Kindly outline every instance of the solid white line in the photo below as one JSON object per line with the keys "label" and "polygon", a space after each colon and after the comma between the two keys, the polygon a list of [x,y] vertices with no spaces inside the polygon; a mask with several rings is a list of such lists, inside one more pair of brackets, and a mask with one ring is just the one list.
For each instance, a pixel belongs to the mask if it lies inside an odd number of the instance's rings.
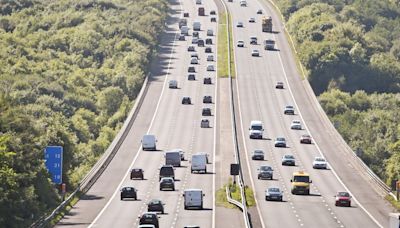
{"label": "solid white line", "polygon": [[[280,52],[278,52],[278,53],[280,64],[284,74],[286,83],[289,90],[289,92],[294,102],[295,106],[298,111],[299,115],[301,119],[304,124],[304,126],[311,138],[313,138],[311,133],[308,128],[306,123],[304,120],[294,96],[288,80],[288,77],[284,67]],[[331,170],[334,175],[339,182],[345,189],[347,191],[352,195],[354,200],[364,211],[379,227],[383,228],[383,227],[366,209],[357,199],[351,192],[339,177],[333,167],[331,165]],[[317,142],[315,141],[314,140],[314,145],[315,145],[319,153],[322,157],[325,157]],[[257,2],[261,7],[265,9],[265,8],[258,0]],[[275,40],[277,40],[275,35],[273,35]],[[276,45],[278,49],[278,45],[276,44]]]}
{"label": "solid white line", "polygon": [[[97,222],[108,207],[119,191],[124,181],[128,176],[130,170],[133,166],[140,154],[142,150],[141,146],[140,145],[135,156],[120,182],[118,186],[111,197],[96,217],[90,224],[88,227],[89,228],[93,227],[95,224]],[[158,111],[161,101],[163,97],[168,77],[173,53],[174,53],[174,49],[177,36],[178,32],[175,32],[174,40],[173,41],[172,46],[169,57],[168,65],[163,84],[163,87],[157,103],[156,108],[147,131],[147,135],[149,133],[153,125],[155,118],[158,113]],[[182,10],[182,5],[179,0],[176,0],[179,2],[181,10]]]}

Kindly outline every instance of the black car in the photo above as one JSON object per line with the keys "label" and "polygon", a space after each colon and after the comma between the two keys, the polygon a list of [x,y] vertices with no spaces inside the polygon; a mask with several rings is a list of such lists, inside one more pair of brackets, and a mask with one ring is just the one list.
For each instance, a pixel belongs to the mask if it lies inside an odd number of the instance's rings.
{"label": "black car", "polygon": [[212,53],[212,48],[210,47],[206,47],[205,49],[205,53]]}
{"label": "black car", "polygon": [[206,38],[206,44],[208,45],[212,45],[213,44],[212,39],[213,38]]}
{"label": "black car", "polygon": [[144,174],[142,173],[144,173],[143,169],[139,168],[133,168],[131,171],[130,175],[130,179],[141,179],[143,180],[144,178]]}
{"label": "black car", "polygon": [[202,116],[211,116],[212,114],[211,113],[211,109],[209,108],[203,108],[202,111]]}
{"label": "black car", "polygon": [[161,191],[165,189],[169,189],[170,190],[175,191],[175,186],[174,179],[171,177],[163,177],[163,179],[162,177],[160,181],[159,185],[160,183],[159,190]]}
{"label": "black car", "polygon": [[162,212],[160,213],[164,214],[164,206],[165,204],[161,202],[163,201],[156,199],[151,200],[147,205],[148,207],[148,212]]}
{"label": "black car", "polygon": [[190,52],[194,52],[195,51],[195,47],[193,46],[188,46],[188,49],[186,49]]}
{"label": "black car", "polygon": [[199,35],[199,32],[195,31],[194,31],[192,35],[193,37],[197,37],[198,39]]}
{"label": "black car", "polygon": [[160,168],[159,177],[159,181],[164,177],[170,177],[174,179],[175,175],[174,174],[174,169],[172,165],[164,165]]}
{"label": "black car", "polygon": [[203,83],[206,84],[212,84],[212,82],[211,77],[206,77],[203,79]]}
{"label": "black car", "polygon": [[189,17],[189,13],[186,12],[184,13],[183,14],[184,17]]}
{"label": "black car", "polygon": [[198,47],[204,47],[204,40],[203,39],[199,39],[197,43]]}
{"label": "black car", "polygon": [[210,15],[216,15],[216,11],[215,10],[211,10],[210,13]]}
{"label": "black car", "polygon": [[203,97],[203,103],[212,103],[212,96],[209,96],[207,95]]}
{"label": "black car", "polygon": [[268,179],[273,180],[273,170],[271,166],[266,165],[262,165],[258,170],[259,171],[258,174],[258,179]]}
{"label": "black car", "polygon": [[188,74],[188,80],[192,81],[196,80],[195,74]]}
{"label": "black car", "polygon": [[139,216],[139,225],[150,224],[155,226],[155,228],[159,228],[159,223],[157,214],[154,212],[146,212],[141,215],[143,216]]}
{"label": "black car", "polygon": [[212,22],[216,22],[216,17],[211,17],[210,20]]}
{"label": "black car", "polygon": [[193,73],[195,73],[196,72],[195,67],[191,66],[188,67],[188,72]]}
{"label": "black car", "polygon": [[182,100],[182,104],[191,104],[191,98],[189,97],[183,97]]}
{"label": "black car", "polygon": [[137,200],[137,190],[133,187],[124,187],[121,189],[120,198],[122,200],[124,200],[126,198],[130,198],[136,200]]}
{"label": "black car", "polygon": [[177,38],[181,41],[185,41],[185,36],[183,35],[179,35],[179,38]]}

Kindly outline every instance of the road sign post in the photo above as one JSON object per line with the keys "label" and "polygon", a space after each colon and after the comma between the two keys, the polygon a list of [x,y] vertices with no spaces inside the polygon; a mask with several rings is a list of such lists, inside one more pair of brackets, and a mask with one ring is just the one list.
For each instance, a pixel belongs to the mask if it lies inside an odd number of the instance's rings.
{"label": "road sign post", "polygon": [[62,172],[63,152],[63,147],[59,146],[47,146],[44,151],[45,163],[47,169],[51,176],[53,183],[57,184],[61,184],[62,182]]}
{"label": "road sign post", "polygon": [[400,201],[399,197],[400,195],[400,181],[399,179],[396,183],[396,189],[397,197],[397,201]]}
{"label": "road sign post", "polygon": [[233,183],[235,186],[236,182],[236,175],[239,175],[239,164],[231,164],[230,167],[230,175],[233,175]]}

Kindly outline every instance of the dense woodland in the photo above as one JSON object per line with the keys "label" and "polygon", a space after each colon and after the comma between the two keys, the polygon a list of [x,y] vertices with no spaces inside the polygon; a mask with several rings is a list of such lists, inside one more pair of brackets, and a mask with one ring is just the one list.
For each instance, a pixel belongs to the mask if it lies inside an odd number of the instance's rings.
{"label": "dense woodland", "polygon": [[0,0],[0,7],[0,227],[26,227],[45,212],[55,207],[61,201],[44,166],[44,156],[43,149],[48,145],[60,145],[64,147],[64,171],[63,180],[67,183],[70,190],[74,187],[107,148],[124,121],[140,89],[156,47],[159,33],[164,29],[167,5],[166,0],[103,0]]}
{"label": "dense woodland", "polygon": [[306,69],[307,76],[314,90],[319,97],[320,103],[344,138],[354,150],[359,150],[361,158],[391,187],[394,180],[400,179],[400,33],[400,0],[275,0],[284,15],[289,33],[293,36],[300,60]]}

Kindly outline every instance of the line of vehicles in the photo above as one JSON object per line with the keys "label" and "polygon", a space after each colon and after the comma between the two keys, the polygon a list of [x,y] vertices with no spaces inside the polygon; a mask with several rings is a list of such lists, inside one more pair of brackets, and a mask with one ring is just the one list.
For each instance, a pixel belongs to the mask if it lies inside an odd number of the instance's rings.
{"label": "line of vehicles", "polygon": [[[198,71],[196,67],[201,66],[199,55],[195,48],[203,48],[207,56],[206,60],[208,64],[205,66],[206,72],[211,74],[215,71],[213,49],[212,50],[214,32],[213,29],[207,29],[204,34],[205,38],[200,37],[203,32],[200,21],[194,21],[192,25],[192,32],[188,25],[188,19],[190,16],[188,12],[184,12],[178,24],[179,28],[178,41],[185,41],[189,37],[193,38],[187,48],[190,58],[187,77],[187,81],[196,81]],[[185,154],[182,149],[172,149],[164,152],[165,163],[159,169],[159,191],[176,191],[175,180],[175,169],[182,166],[182,162],[186,161]],[[159,228],[159,217],[157,213],[165,214],[165,204],[159,199],[152,199],[147,204],[147,212],[144,212],[139,218],[139,228]],[[188,188],[183,190],[182,196],[183,198],[184,209],[203,209],[203,199],[205,195],[202,189]],[[207,164],[209,164],[209,155],[204,152],[199,152],[191,155],[190,159],[186,159],[190,162],[190,169],[191,173],[207,173]],[[210,120],[206,118],[212,116],[212,110],[209,105],[213,105],[213,99],[211,95],[204,95],[202,100],[205,107],[202,108],[201,113],[202,118],[200,124],[200,128],[210,128]],[[142,137],[141,143],[143,151],[157,151],[157,140],[155,135],[147,134]],[[137,192],[138,190],[131,186],[126,186],[121,189],[120,196],[121,200],[131,199],[138,200]],[[130,172],[130,180],[145,180],[144,169],[134,167]],[[178,89],[179,85],[178,80],[173,79],[168,81],[168,89]],[[181,101],[182,105],[189,105],[193,102],[191,96],[183,96]],[[205,86],[213,84],[211,76],[205,76],[202,81]],[[206,14],[204,6],[197,7],[198,16],[205,16]],[[216,14],[215,10],[210,10],[210,22],[216,22]],[[196,5],[202,5],[202,0],[195,0]],[[200,226],[184,226],[188,228],[195,228]]]}
{"label": "line of vehicles", "polygon": [[[291,185],[291,194],[301,194],[310,195],[310,186],[312,182],[309,174],[304,170],[295,170],[292,174],[290,179]],[[258,120],[253,120],[250,122],[249,133],[249,139],[264,139],[264,129],[262,121]],[[263,11],[260,9],[256,11],[256,15],[260,15],[261,28],[261,32],[274,33],[273,29],[272,16],[263,15]],[[257,169],[257,178],[260,180],[273,180],[274,176],[274,171],[271,165],[267,164],[262,164]],[[272,186],[265,189],[265,200],[272,200],[283,201],[284,198],[283,193],[278,186]],[[346,192],[338,192],[335,196],[335,206],[351,206],[351,196]],[[312,163],[313,169],[328,169],[328,163],[324,157],[317,156]],[[283,154],[281,161],[281,166],[296,166],[296,160],[293,154]],[[251,154],[251,159],[257,161],[264,161],[266,154],[262,148],[256,148]],[[274,148],[287,148],[287,143],[285,137],[279,136],[274,139]],[[304,130],[301,121],[297,119],[291,120],[290,129],[299,131]],[[271,39],[265,39],[262,44],[265,50],[275,50],[275,41]],[[302,134],[299,140],[300,144],[312,144],[312,140],[310,134]],[[295,115],[295,108],[291,105],[284,106],[283,115]],[[252,34],[249,38],[249,45],[254,46],[258,45],[258,37]],[[239,32],[246,25],[241,21],[237,21],[236,28]],[[238,39],[237,42],[237,47],[242,48],[246,46],[246,41]],[[257,22],[257,17],[250,17],[248,21],[248,26],[253,26],[251,25]],[[260,56],[260,52],[255,47],[251,52],[251,56],[257,57]],[[276,89],[285,89],[284,83],[279,81],[275,86]],[[241,7],[247,7],[248,5],[247,0],[240,0],[239,3]]]}

